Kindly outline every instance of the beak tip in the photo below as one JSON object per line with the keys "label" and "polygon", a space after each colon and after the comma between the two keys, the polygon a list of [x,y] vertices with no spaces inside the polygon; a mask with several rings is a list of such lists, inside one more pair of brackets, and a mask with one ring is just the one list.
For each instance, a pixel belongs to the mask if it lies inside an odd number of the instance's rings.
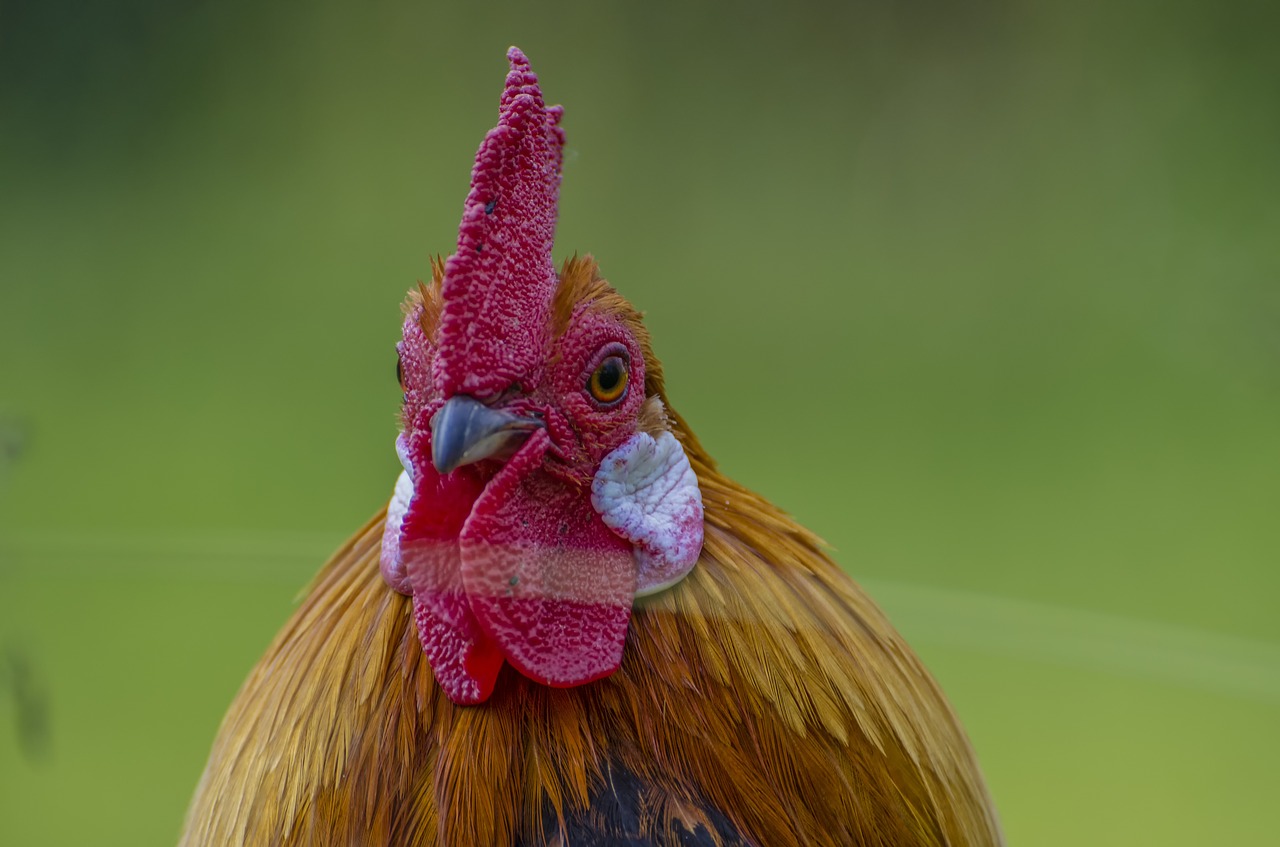
{"label": "beak tip", "polygon": [[439,475],[444,476],[455,470],[459,463],[457,462],[450,462],[440,457],[432,456],[432,463]]}

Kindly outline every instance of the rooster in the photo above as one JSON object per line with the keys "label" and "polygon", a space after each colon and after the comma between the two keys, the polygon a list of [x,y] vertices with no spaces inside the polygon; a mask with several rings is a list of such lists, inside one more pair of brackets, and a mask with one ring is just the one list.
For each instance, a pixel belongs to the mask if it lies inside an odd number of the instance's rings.
{"label": "rooster", "polygon": [[396,448],[403,467],[389,504],[336,552],[240,691],[221,726],[186,819],[183,845],[996,845],[1000,830],[970,745],[936,683],[870,599],[831,561],[819,540],[769,502],[725,477],[667,399],[662,371],[639,313],[603,279],[591,257],[569,259],[557,272],[551,260],[564,142],[560,107],[547,107],[526,56],[513,47],[497,125],[479,147],[455,252],[408,296],[398,355],[404,407]]}

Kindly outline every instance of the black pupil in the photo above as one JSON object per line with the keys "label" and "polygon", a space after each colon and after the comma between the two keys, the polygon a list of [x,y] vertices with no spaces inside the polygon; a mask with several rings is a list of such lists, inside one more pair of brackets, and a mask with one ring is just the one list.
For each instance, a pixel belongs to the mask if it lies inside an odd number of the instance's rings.
{"label": "black pupil", "polygon": [[598,386],[604,393],[610,393],[618,387],[623,377],[623,365],[619,358],[613,357],[605,361],[600,368],[598,374]]}

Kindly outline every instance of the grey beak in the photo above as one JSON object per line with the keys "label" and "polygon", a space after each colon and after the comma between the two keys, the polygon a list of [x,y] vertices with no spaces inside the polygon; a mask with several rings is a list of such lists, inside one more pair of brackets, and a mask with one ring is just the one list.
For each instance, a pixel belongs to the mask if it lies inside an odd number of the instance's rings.
{"label": "grey beak", "polygon": [[491,408],[470,396],[457,395],[450,399],[436,413],[431,420],[432,440],[432,463],[441,474],[446,474],[461,466],[488,458],[510,456],[530,432],[544,425],[539,419],[521,417],[508,412]]}

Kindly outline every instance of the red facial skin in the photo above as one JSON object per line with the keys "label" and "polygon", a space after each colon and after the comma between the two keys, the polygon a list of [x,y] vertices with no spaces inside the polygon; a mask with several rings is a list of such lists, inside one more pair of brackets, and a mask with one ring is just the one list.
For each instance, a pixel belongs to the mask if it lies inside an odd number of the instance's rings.
{"label": "red facial skin", "polygon": [[[644,370],[638,344],[618,321],[583,311],[553,345],[529,392],[506,391],[494,406],[523,415],[537,415],[545,421],[507,461],[485,460],[441,476],[430,462],[431,418],[446,399],[438,390],[421,391],[423,401],[407,432],[415,494],[401,529],[400,552],[412,585],[419,635],[438,680],[456,703],[481,703],[491,694],[504,658],[529,677],[553,686],[575,686],[610,674],[619,666],[635,590],[635,563],[631,544],[606,527],[590,503],[590,485],[603,457],[635,433],[643,400]],[[592,372],[611,354],[628,361],[628,391],[613,405],[600,404],[587,387]]]}
{"label": "red facial skin", "polygon": [[[478,154],[455,253],[446,263],[440,295],[444,305],[433,338],[421,329],[422,306],[407,316],[400,352],[405,386],[406,440],[415,491],[398,537],[400,556],[413,591],[416,622],[424,650],[440,684],[456,703],[481,703],[490,696],[504,660],[529,677],[552,686],[576,686],[610,674],[619,666],[635,590],[636,572],[631,544],[607,528],[591,504],[591,483],[603,457],[636,432],[646,378],[640,346],[620,320],[579,307],[563,333],[553,338],[552,303],[557,281],[551,259],[563,140],[559,108],[546,108],[526,58],[513,48],[498,126],[487,135]],[[523,417],[537,416],[545,422],[506,460],[487,459],[441,476],[431,462],[431,418],[450,397],[463,394]],[[591,373],[611,354],[628,362],[628,391],[613,404],[600,404],[589,391]]]}

